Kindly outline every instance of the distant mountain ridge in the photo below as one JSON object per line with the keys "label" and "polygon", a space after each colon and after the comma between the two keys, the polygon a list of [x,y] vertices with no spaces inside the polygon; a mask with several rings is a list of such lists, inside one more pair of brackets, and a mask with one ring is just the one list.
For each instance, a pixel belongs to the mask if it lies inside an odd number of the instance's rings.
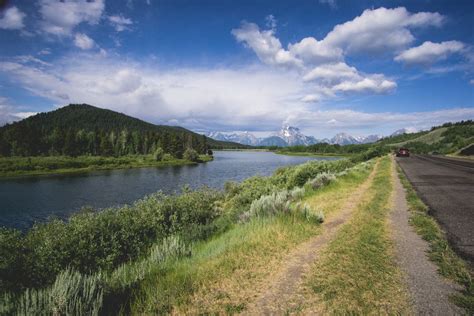
{"label": "distant mountain ridge", "polygon": [[329,139],[318,139],[312,136],[305,135],[296,127],[288,125],[283,125],[280,131],[274,133],[267,137],[259,138],[248,132],[227,134],[222,132],[211,132],[206,134],[207,137],[221,141],[229,141],[252,146],[276,146],[283,147],[301,145],[307,146],[319,143],[324,143],[344,145],[355,144],[363,144],[376,142],[383,137],[379,135],[371,135],[364,137],[358,137],[352,136],[346,133],[339,133]]}

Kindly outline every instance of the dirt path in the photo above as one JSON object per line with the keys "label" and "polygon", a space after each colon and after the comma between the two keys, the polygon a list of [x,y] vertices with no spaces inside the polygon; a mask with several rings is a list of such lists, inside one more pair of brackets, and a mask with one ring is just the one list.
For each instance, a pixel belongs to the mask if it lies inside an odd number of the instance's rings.
{"label": "dirt path", "polygon": [[297,294],[304,276],[318,257],[323,249],[333,238],[342,226],[347,222],[369,188],[378,168],[378,162],[368,178],[347,200],[338,214],[328,219],[323,225],[323,230],[321,234],[300,245],[291,252],[283,262],[279,269],[270,275],[266,282],[267,285],[259,293],[254,303],[249,303],[248,308],[241,314],[250,315],[262,315],[285,314],[295,306],[299,305],[302,298],[295,297]]}
{"label": "dirt path", "polygon": [[458,287],[444,279],[438,274],[436,265],[429,260],[426,254],[428,250],[429,246],[414,230],[409,224],[409,212],[404,190],[395,169],[395,161],[393,165],[392,175],[394,182],[393,210],[390,216],[390,224],[395,245],[396,259],[398,264],[404,273],[406,282],[411,296],[413,309],[417,315],[459,315],[463,312],[448,300],[449,295],[455,293]]}

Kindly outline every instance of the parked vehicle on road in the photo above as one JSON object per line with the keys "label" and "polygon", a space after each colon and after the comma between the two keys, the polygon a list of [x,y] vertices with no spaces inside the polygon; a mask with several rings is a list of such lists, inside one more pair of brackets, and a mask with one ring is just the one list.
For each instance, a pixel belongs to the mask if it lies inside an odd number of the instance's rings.
{"label": "parked vehicle on road", "polygon": [[396,156],[399,157],[409,157],[410,155],[409,150],[406,148],[399,148],[397,152],[396,151]]}

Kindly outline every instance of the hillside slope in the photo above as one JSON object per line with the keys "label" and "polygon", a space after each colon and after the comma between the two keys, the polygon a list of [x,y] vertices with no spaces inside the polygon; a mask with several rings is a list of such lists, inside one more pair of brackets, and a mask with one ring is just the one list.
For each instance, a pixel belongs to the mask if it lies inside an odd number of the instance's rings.
{"label": "hillside slope", "polygon": [[425,154],[430,153],[451,154],[456,153],[474,143],[474,122],[470,120],[453,123],[447,123],[440,126],[434,127],[429,131],[410,134],[406,134],[384,139],[378,143],[395,148],[403,146],[408,148],[415,153]]}
{"label": "hillside slope", "polygon": [[233,143],[216,141],[190,131],[181,127],[158,125],[151,124],[124,114],[84,104],[72,104],[51,112],[41,113],[18,122],[6,125],[0,128],[0,155],[7,156],[67,155],[71,156],[87,154],[109,156],[121,156],[131,154],[148,154],[153,152],[159,147],[176,157],[180,157],[186,148],[191,147],[203,154],[208,148],[242,148],[242,145]]}

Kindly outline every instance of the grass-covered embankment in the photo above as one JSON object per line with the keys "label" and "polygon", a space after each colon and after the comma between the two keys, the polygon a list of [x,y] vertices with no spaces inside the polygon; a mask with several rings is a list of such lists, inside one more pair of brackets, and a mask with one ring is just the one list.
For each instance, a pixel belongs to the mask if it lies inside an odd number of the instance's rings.
{"label": "grass-covered embankment", "polygon": [[393,186],[390,175],[391,163],[390,158],[386,157],[381,160],[379,169],[369,190],[360,202],[353,217],[340,231],[324,252],[321,258],[313,267],[306,282],[310,292],[318,296],[317,304],[323,306],[324,313],[333,314],[406,314],[410,312],[408,304],[408,295],[402,280],[402,275],[394,260],[392,245],[387,224],[387,218],[390,208],[390,198]]}
{"label": "grass-covered embankment", "polygon": [[[169,263],[148,276],[136,294],[131,308],[135,314],[153,314],[167,312],[174,312],[180,314],[223,314],[245,311],[259,289],[266,286],[268,277],[281,266],[288,253],[298,245],[321,233],[322,229],[318,222],[311,221],[297,212],[281,212],[273,216],[261,216],[253,217],[246,223],[235,225],[225,233],[205,242],[197,244],[193,250],[193,256]],[[360,168],[352,169],[348,173],[343,172],[340,176],[326,185],[313,190],[310,183],[305,185],[305,196],[301,203],[306,203],[311,214],[323,214],[326,219],[338,213],[342,204],[353,191],[369,176],[373,163]]]}
{"label": "grass-covered embankment", "polygon": [[[77,157],[61,156],[55,156],[15,157],[0,157],[0,177],[33,176],[37,175],[78,173],[102,170],[124,169],[133,168],[155,167],[174,166],[192,164],[198,163],[187,160],[174,158],[168,155],[167,159],[157,160],[151,155],[134,155],[132,156],[111,157],[95,156],[81,156]],[[199,162],[207,162],[212,160],[212,156],[206,155],[199,155]]]}
{"label": "grass-covered embankment", "polygon": [[410,213],[410,223],[421,237],[429,243],[429,257],[438,267],[439,273],[445,277],[458,283],[463,286],[463,290],[461,294],[453,297],[455,303],[466,310],[469,315],[474,314],[474,283],[473,281],[474,275],[466,263],[453,251],[448,242],[444,233],[434,218],[429,215],[428,208],[419,197],[399,166],[397,170],[403,186],[406,191],[408,205]]}
{"label": "grass-covered embankment", "polygon": [[[303,205],[297,206],[296,200],[301,198],[302,190],[293,188],[304,186],[308,181],[317,186],[322,179],[321,174],[329,172],[339,173],[372,156],[368,154],[332,162],[309,162],[299,166],[280,168],[272,177],[252,177],[239,184],[230,182],[223,192],[204,189],[196,191],[185,190],[181,195],[166,196],[161,194],[152,195],[129,206],[108,209],[100,212],[84,212],[74,215],[67,223],[57,220],[35,226],[25,234],[9,229],[0,229],[0,294],[3,298],[0,302],[0,311],[6,314],[68,312],[73,314],[116,313],[118,309],[149,310],[164,312],[182,303],[179,284],[190,284],[192,292],[200,283],[188,283],[193,279],[184,272],[173,279],[173,273],[165,273],[161,282],[166,282],[168,276],[175,286],[164,286],[163,299],[157,304],[139,305],[146,284],[156,276],[157,271],[166,271],[167,263],[182,257],[194,258],[195,249],[200,249],[201,242],[221,236],[237,227],[246,235],[245,223],[263,221],[278,221],[280,216],[288,216],[288,220],[307,227],[288,240],[298,240],[319,223],[320,216],[311,212]],[[178,300],[173,302],[174,292]]]}

